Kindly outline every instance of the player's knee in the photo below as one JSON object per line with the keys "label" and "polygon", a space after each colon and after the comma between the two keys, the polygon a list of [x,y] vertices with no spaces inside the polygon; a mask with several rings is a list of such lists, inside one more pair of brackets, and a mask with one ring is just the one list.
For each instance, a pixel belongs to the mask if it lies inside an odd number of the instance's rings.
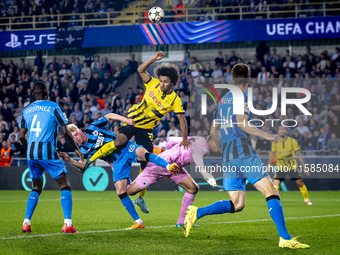
{"label": "player's knee", "polygon": [[195,183],[193,186],[192,190],[192,194],[196,194],[199,190],[199,186]]}
{"label": "player's knee", "polygon": [[116,149],[119,145],[120,146],[126,143],[127,141],[127,137],[124,135],[118,135],[114,142]]}
{"label": "player's knee", "polygon": [[234,203],[234,212],[240,212],[244,209],[245,205],[245,202],[243,201],[239,201],[236,203]]}
{"label": "player's knee", "polygon": [[43,190],[38,188],[34,188],[33,187],[32,192],[35,192],[39,194],[40,195],[42,191]]}

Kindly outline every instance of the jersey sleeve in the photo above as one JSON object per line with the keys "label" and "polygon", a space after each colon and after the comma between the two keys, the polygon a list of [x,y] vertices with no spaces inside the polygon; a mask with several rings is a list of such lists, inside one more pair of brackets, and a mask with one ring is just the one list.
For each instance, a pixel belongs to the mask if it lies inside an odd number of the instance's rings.
{"label": "jersey sleeve", "polygon": [[153,86],[157,85],[159,83],[159,79],[152,77],[151,78],[148,82],[144,83],[144,84],[146,88],[147,89],[148,89]]}
{"label": "jersey sleeve", "polygon": [[274,154],[277,150],[276,144],[272,142],[272,150],[271,150]]}
{"label": "jersey sleeve", "polygon": [[59,104],[55,109],[54,111],[54,115],[56,119],[58,124],[60,125],[58,126],[63,126],[68,124],[68,120],[66,116],[66,112],[65,114],[62,109]]}
{"label": "jersey sleeve", "polygon": [[99,128],[103,128],[107,126],[108,121],[106,117],[103,117],[98,120],[92,123],[91,125],[95,126]]}
{"label": "jersey sleeve", "polygon": [[22,112],[21,119],[20,128],[23,128],[28,129],[27,126],[27,124],[24,117],[24,115]]}
{"label": "jersey sleeve", "polygon": [[185,112],[183,108],[182,102],[181,101],[179,97],[180,96],[176,96],[176,97],[173,104],[172,109],[176,114],[184,114]]}
{"label": "jersey sleeve", "polygon": [[297,151],[300,150],[300,148],[296,140],[292,138],[291,137],[292,141],[292,146],[295,153]]}
{"label": "jersey sleeve", "polygon": [[84,159],[88,159],[89,157],[89,151],[87,150],[83,147],[81,147],[80,150],[83,154],[84,155]]}
{"label": "jersey sleeve", "polygon": [[12,148],[10,151],[10,157],[11,159],[14,155],[14,152]]}

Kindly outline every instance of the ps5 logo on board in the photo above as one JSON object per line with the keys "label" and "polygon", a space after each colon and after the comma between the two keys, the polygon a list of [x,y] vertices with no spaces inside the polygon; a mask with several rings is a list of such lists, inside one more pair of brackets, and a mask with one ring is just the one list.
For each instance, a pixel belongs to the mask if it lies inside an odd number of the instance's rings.
{"label": "ps5 logo on board", "polygon": [[[40,34],[39,36],[33,35],[24,35],[24,45],[28,45],[30,41],[31,42],[35,44],[33,45],[39,45],[43,44],[43,39],[47,40],[47,44],[55,44],[55,34]],[[22,43],[22,42],[19,41],[19,39],[18,35],[11,33],[10,37],[10,41],[5,44],[6,47],[13,48],[21,47]]]}

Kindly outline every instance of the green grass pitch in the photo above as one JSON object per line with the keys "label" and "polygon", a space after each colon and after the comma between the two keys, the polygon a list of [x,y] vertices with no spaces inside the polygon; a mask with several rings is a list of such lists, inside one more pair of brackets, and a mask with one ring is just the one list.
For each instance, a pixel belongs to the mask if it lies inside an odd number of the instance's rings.
{"label": "green grass pitch", "polygon": [[[279,236],[270,217],[264,197],[258,192],[247,192],[246,206],[241,213],[208,216],[201,219],[196,223],[201,227],[193,229],[189,237],[185,238],[182,229],[175,228],[181,205],[183,192],[146,192],[146,198],[147,204],[150,210],[150,214],[144,214],[137,208],[139,214],[146,225],[146,229],[134,230],[123,230],[132,225],[133,221],[123,207],[114,191],[102,192],[73,191],[73,222],[80,234],[62,234],[63,216],[59,198],[61,193],[57,191],[43,191],[32,219],[32,233],[22,233],[21,229],[25,211],[27,197],[30,192],[22,191],[0,191],[0,254],[132,254],[324,254],[339,254],[340,218],[340,192],[322,191],[313,191],[309,193],[313,206],[304,205],[300,192],[285,192],[281,194],[287,227],[292,236],[300,236],[298,240],[311,246],[310,250],[283,250],[278,247]],[[222,199],[228,199],[227,192],[199,192],[193,205],[204,206]]]}

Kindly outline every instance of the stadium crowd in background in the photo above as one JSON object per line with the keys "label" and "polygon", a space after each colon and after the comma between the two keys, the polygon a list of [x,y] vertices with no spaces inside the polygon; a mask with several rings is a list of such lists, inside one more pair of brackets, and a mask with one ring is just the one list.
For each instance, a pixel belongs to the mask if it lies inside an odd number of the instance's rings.
{"label": "stadium crowd in background", "polygon": [[[82,24],[82,16],[76,14],[83,13],[89,13],[83,17],[90,20],[85,22],[85,26],[91,26],[107,24],[107,20],[96,20],[99,19],[106,19],[107,15],[103,13],[122,11],[123,8],[127,8],[129,3],[134,0],[123,0],[119,1],[109,0],[64,0],[60,1],[52,0],[2,0],[0,7],[0,18],[5,18],[0,20],[0,31],[8,28],[11,22],[11,29],[22,29],[33,28],[33,21],[42,23],[35,24],[37,28],[64,26],[78,26]],[[202,2],[194,7],[211,7],[215,9],[202,9],[190,11],[190,15],[197,13],[197,21],[226,20],[240,19],[240,12],[243,19],[251,19],[268,18],[267,10],[276,12],[271,14],[269,18],[283,18],[296,17],[295,10],[295,4],[303,4],[298,6],[298,17],[304,17],[323,16],[323,4],[302,5],[314,2],[306,1],[266,0],[210,0]],[[172,1],[166,1],[166,6],[164,6],[165,17],[164,22],[182,22],[185,11],[183,9],[185,6],[181,0],[174,0]],[[324,6],[328,9],[325,13],[326,16],[335,16],[339,12],[331,10],[339,7],[339,3],[334,0]],[[148,16],[149,5],[142,14],[144,23],[150,23]],[[58,20],[58,14],[74,14],[64,16]],[[120,14],[110,14],[110,18],[115,18]],[[284,6],[276,6],[279,4],[284,4]],[[32,24],[21,24],[25,22]]]}
{"label": "stadium crowd in background", "polygon": [[[40,79],[45,81],[49,90],[49,99],[60,104],[71,122],[81,128],[85,128],[92,122],[112,112],[121,115],[126,116],[127,111],[133,104],[142,102],[144,92],[142,84],[129,84],[128,93],[124,99],[117,89],[130,74],[136,72],[138,64],[133,53],[130,59],[113,67],[106,57],[95,56],[93,61],[83,60],[72,57],[68,60],[58,63],[55,56],[50,63],[43,63],[39,54],[34,62],[35,66],[31,68],[27,66],[23,57],[18,67],[9,59],[4,60],[0,59],[0,100],[1,105],[0,126],[0,143],[5,140],[16,154],[23,154],[25,150],[18,140],[18,127],[23,109],[33,101],[32,88],[34,82]],[[276,87],[280,95],[282,87],[298,87],[308,89],[311,93],[311,99],[305,106],[314,115],[308,116],[304,115],[295,107],[288,106],[286,116],[282,116],[279,106],[271,116],[256,116],[260,119],[295,119],[299,126],[293,128],[288,128],[289,135],[296,139],[303,150],[317,150],[321,152],[329,150],[334,154],[338,154],[340,131],[337,127],[340,114],[340,96],[339,89],[340,67],[340,53],[338,48],[331,54],[325,51],[317,57],[308,46],[305,53],[292,57],[288,49],[285,56],[278,55],[275,48],[270,49],[264,44],[260,44],[257,49],[252,61],[247,63],[251,71],[251,80],[250,84],[254,92],[254,108],[263,110],[268,109],[272,106],[272,88]],[[201,104],[202,84],[231,83],[231,69],[235,64],[243,61],[233,49],[229,52],[218,52],[214,62],[200,64],[199,57],[191,56],[187,51],[183,64],[179,66],[180,78],[174,89],[181,99],[185,111],[185,116],[189,125],[190,135],[208,136],[211,124],[215,114],[216,108],[212,99],[208,97],[207,115],[201,115]],[[167,138],[171,136],[181,136],[179,123],[174,113],[169,113],[159,122],[154,130],[155,145],[165,149]],[[271,145],[263,140],[253,136],[253,146],[260,152],[269,151]],[[276,134],[280,122],[274,121],[273,128],[270,121],[264,121],[263,131]],[[58,149],[62,151],[72,150],[64,139],[59,135]],[[117,134],[122,123],[109,121],[108,128]],[[296,98],[305,97],[300,94],[291,94]],[[219,95],[223,95],[228,91],[218,90]]]}
{"label": "stadium crowd in background", "polygon": [[[9,23],[9,19],[11,19],[12,29],[19,29],[32,28],[33,24],[19,24],[25,22],[29,22],[33,23],[33,17],[29,16],[42,16],[34,18],[36,22],[45,22],[41,24],[37,24],[38,28],[47,27],[57,27],[58,21],[56,14],[73,14],[75,15],[64,16],[61,20],[66,20],[70,22],[64,22],[59,25],[64,26],[77,26],[79,21],[81,19],[78,13],[99,13],[86,15],[86,19],[94,19],[86,23],[86,25],[102,25],[101,21],[96,21],[95,19],[103,18],[101,13],[108,12],[120,11],[128,6],[129,2],[133,0],[123,0],[119,1],[109,0],[64,0],[60,1],[54,0],[2,0],[0,8],[0,18],[4,17],[5,19],[0,19],[0,29],[6,30],[6,25],[1,25],[2,24]],[[104,18],[108,17],[104,15]]]}

